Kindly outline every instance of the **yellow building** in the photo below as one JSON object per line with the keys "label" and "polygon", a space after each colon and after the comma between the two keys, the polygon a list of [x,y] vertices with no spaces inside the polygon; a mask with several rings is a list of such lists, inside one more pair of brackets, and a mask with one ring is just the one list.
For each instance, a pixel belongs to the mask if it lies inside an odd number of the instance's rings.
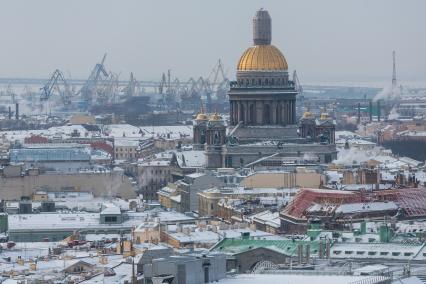
{"label": "yellow building", "polygon": [[296,172],[267,172],[263,173],[261,172],[255,173],[246,177],[240,184],[241,185],[247,188],[290,188],[301,187],[316,188],[320,188],[323,183],[324,179],[323,175],[307,169],[303,168],[299,168]]}
{"label": "yellow building", "polygon": [[158,222],[153,221],[151,222],[145,222],[134,229],[133,234],[133,240],[134,238],[136,244],[145,243],[154,243],[156,244],[160,242],[160,226]]}

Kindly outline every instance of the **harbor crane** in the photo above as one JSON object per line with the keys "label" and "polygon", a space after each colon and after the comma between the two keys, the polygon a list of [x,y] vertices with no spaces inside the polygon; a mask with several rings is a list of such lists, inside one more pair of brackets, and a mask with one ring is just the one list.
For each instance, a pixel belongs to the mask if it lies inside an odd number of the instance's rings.
{"label": "harbor crane", "polygon": [[107,54],[105,53],[101,61],[101,63],[97,63],[93,69],[88,79],[87,79],[80,92],[82,96],[83,100],[87,102],[89,107],[92,104],[93,100],[96,95],[99,82],[107,78],[108,78],[109,74],[106,70],[104,66],[104,64]]}
{"label": "harbor crane", "polygon": [[[40,90],[42,91],[40,95],[40,100],[43,101],[49,100],[54,94],[56,91],[59,95],[64,105],[71,105],[71,98],[73,95],[72,91],[63,74],[58,68],[53,73],[50,78],[46,83]],[[63,88],[60,87],[63,86]]]}

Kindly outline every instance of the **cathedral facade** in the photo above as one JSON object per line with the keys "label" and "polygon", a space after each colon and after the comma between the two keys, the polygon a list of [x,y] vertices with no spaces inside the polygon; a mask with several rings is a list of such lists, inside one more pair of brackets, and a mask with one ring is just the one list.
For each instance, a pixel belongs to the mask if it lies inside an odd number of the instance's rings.
{"label": "cathedral facade", "polygon": [[[260,9],[253,19],[253,45],[244,51],[237,65],[237,80],[230,83],[229,99],[230,103],[229,122],[227,126],[222,118],[217,114],[207,116],[202,109],[194,121],[194,148],[205,149],[207,168],[234,167],[244,167],[269,157],[281,164],[283,159],[299,159],[307,156],[318,162],[325,163],[335,159],[337,154],[334,142],[334,120],[324,113],[321,116],[322,120],[316,120],[312,115],[298,121],[296,117],[296,98],[298,93],[294,81],[290,80],[287,61],[279,49],[271,44],[272,36],[271,19],[267,11]],[[313,136],[321,132],[321,137]],[[324,139],[323,135],[328,135],[328,139]]]}

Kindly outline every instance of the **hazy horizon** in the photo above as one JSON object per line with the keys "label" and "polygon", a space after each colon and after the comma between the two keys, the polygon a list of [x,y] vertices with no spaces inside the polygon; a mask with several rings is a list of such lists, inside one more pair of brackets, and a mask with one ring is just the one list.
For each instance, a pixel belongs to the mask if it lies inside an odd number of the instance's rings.
{"label": "hazy horizon", "polygon": [[57,68],[73,78],[86,78],[96,62],[100,61],[104,53],[108,53],[106,64],[107,69],[119,74],[124,81],[132,71],[138,80],[159,80],[162,73],[171,68],[173,75],[184,80],[190,77],[207,76],[220,57],[230,78],[234,79],[237,61],[244,50],[252,44],[252,17],[259,8],[267,9],[272,17],[273,31],[272,43],[282,51],[288,61],[290,73],[296,69],[302,82],[339,81],[389,81],[392,74],[392,50],[396,50],[397,62],[397,76],[399,81],[426,81],[426,19],[423,14],[426,9],[426,2],[420,0],[414,1],[340,1],[336,0],[314,1],[223,1],[200,1],[194,0],[172,1],[128,1],[82,0],[66,1],[44,0],[33,1],[16,0],[12,1],[0,1],[3,13],[0,19],[0,29],[3,41],[0,47],[0,77],[23,77],[46,78]]}

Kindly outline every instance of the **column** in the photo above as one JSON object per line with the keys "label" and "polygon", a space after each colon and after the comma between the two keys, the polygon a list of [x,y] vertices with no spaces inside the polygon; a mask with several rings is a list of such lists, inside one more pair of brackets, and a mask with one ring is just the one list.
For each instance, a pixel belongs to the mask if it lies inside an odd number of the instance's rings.
{"label": "column", "polygon": [[234,104],[233,109],[233,117],[235,125],[238,124],[239,120],[238,122],[238,103],[239,102],[235,101],[232,103]]}
{"label": "column", "polygon": [[246,101],[244,102],[245,108],[245,116],[244,121],[247,126],[248,123],[248,117],[249,109],[248,111],[249,105],[248,101]]}
{"label": "column", "polygon": [[241,103],[242,102],[238,101],[238,122],[242,121],[241,112]]}
{"label": "column", "polygon": [[285,101],[285,105],[286,121],[286,125],[290,124],[290,118],[289,105],[289,101],[287,100]]}
{"label": "column", "polygon": [[278,124],[277,109],[277,101],[273,100],[271,104],[272,112],[271,124]]}
{"label": "column", "polygon": [[255,107],[256,115],[256,125],[261,125],[262,123],[262,109],[263,105],[262,101],[256,101]]}
{"label": "column", "polygon": [[234,120],[234,113],[233,108],[234,102],[232,101],[230,101],[230,125],[235,125]]}
{"label": "column", "polygon": [[283,101],[281,99],[279,102],[280,121],[280,125],[284,125],[284,113],[283,109],[284,109],[283,105]]}

